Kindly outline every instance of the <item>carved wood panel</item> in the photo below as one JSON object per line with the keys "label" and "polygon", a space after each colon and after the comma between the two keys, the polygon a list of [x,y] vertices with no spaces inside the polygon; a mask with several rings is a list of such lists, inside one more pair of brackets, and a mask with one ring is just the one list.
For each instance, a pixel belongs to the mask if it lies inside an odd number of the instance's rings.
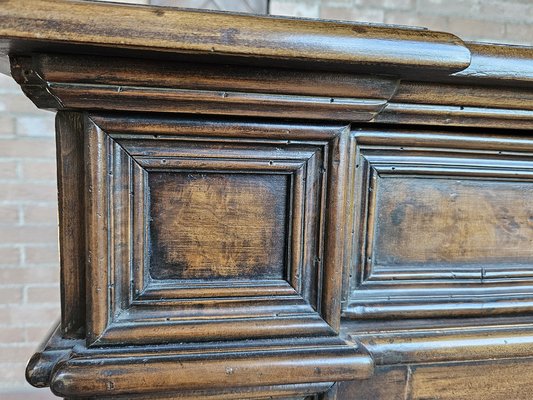
{"label": "carved wood panel", "polygon": [[[419,132],[413,137],[409,132],[361,131],[354,134],[353,147],[357,155],[352,190],[355,196],[354,245],[349,261],[351,265],[351,281],[344,314],[351,318],[479,316],[530,312],[533,306],[531,291],[533,283],[531,238],[533,234],[531,196],[533,192],[533,160],[527,146],[517,149],[523,143],[521,138],[510,139],[493,149],[490,142],[482,143],[483,136],[460,137],[452,133],[443,141],[443,135]],[[498,139],[492,135],[495,146]]]}
{"label": "carved wood panel", "polygon": [[348,131],[341,126],[322,127],[258,123],[253,126],[255,137],[246,137],[237,122],[204,121],[194,129],[206,132],[216,128],[217,135],[200,138],[189,130],[197,121],[174,119],[148,119],[93,116],[86,120],[87,207],[89,266],[87,286],[91,297],[88,327],[89,344],[165,342],[171,340],[205,340],[334,334],[338,322],[337,301],[341,281],[330,283],[325,274],[342,270],[341,259],[332,248],[343,235],[338,229],[343,208],[343,170],[348,167],[343,157]]}

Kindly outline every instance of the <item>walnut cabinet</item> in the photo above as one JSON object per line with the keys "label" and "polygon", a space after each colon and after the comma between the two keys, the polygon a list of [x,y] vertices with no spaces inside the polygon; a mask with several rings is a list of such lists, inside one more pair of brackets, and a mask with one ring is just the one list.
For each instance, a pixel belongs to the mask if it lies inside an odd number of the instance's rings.
{"label": "walnut cabinet", "polygon": [[62,317],[60,323],[28,363],[27,378],[31,385],[50,388],[57,396],[69,399],[120,399],[511,400],[530,399],[533,388],[533,48],[463,42],[454,35],[417,28],[281,18],[65,0],[3,0],[0,9],[0,45],[2,72],[12,75],[36,106],[56,112],[61,262]]}

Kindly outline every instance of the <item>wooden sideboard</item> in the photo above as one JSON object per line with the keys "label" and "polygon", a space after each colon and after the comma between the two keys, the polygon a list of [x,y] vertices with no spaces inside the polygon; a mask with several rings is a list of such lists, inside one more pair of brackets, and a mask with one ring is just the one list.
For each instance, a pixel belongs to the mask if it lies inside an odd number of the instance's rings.
{"label": "wooden sideboard", "polygon": [[467,43],[453,35],[418,28],[308,20],[64,0],[0,0],[0,47],[2,72],[12,75],[36,106],[56,111],[61,263],[62,319],[27,365],[27,380],[36,387],[49,387],[58,396],[70,399],[112,399],[529,400],[533,387],[533,48]]}

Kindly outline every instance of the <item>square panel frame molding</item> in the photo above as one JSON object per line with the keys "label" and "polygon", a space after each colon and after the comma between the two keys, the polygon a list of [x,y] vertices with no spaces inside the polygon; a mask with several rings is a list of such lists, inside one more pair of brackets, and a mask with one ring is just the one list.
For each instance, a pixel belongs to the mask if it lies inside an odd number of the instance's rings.
{"label": "square panel frame molding", "polygon": [[[203,341],[262,338],[336,335],[339,329],[341,285],[344,233],[341,221],[346,207],[345,198],[348,128],[340,125],[325,126],[260,122],[195,120],[182,118],[87,115],[84,120],[87,251],[87,341],[90,346],[113,344],[163,343],[175,341]],[[208,180],[211,174],[284,174],[289,178],[289,199],[286,218],[288,236],[285,240],[285,279],[153,279],[150,274],[150,204],[149,174],[154,172],[185,173],[204,173]]]}
{"label": "square panel frame molding", "polygon": [[[439,180],[450,180],[458,183],[467,182],[471,185],[479,182],[516,185],[533,184],[533,154],[525,145],[521,137],[502,137],[495,134],[469,134],[462,132],[444,132],[393,130],[377,130],[360,128],[352,133],[351,150],[356,156],[356,167],[351,172],[349,189],[353,199],[355,212],[351,222],[353,237],[347,244],[345,277],[348,284],[344,293],[343,319],[391,319],[465,317],[484,317],[509,314],[529,313],[533,311],[533,272],[530,265],[502,260],[498,263],[472,265],[458,259],[448,265],[437,265],[426,259],[421,265],[411,263],[408,259],[381,264],[383,257],[377,257],[377,229],[382,229],[379,216],[386,211],[378,209],[384,179],[423,180],[434,180],[433,186],[438,185]],[[399,240],[394,234],[380,239],[390,241]],[[450,201],[455,201],[455,195],[446,193]],[[398,257],[392,253],[386,257]],[[404,232],[407,239],[410,232]]]}

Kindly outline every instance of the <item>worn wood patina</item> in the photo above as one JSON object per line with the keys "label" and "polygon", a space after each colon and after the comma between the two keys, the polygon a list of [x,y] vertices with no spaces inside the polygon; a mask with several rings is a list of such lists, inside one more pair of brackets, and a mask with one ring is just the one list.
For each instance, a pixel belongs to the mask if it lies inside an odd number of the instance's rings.
{"label": "worn wood patina", "polygon": [[467,43],[453,35],[418,28],[308,20],[64,0],[0,0],[0,70],[12,76],[37,107],[57,111],[57,134],[61,261],[62,320],[28,364],[27,380],[36,387],[49,387],[58,396],[70,399],[210,399],[425,400],[429,399],[530,400],[533,389],[533,208],[530,203],[533,186],[533,48]]}

